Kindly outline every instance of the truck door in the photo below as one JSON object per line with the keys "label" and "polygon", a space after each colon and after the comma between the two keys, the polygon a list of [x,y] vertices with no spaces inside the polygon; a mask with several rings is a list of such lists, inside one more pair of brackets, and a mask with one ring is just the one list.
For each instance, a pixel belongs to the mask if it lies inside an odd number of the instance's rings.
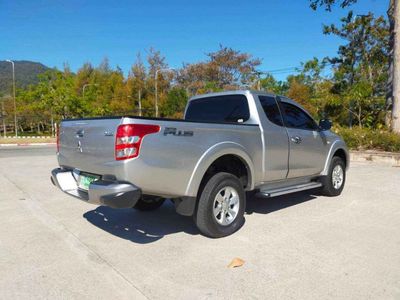
{"label": "truck door", "polygon": [[264,145],[264,181],[268,181],[281,180],[286,178],[288,171],[289,143],[287,130],[284,125],[283,119],[276,99],[274,96],[262,95],[258,96],[258,97],[263,110],[264,114],[260,113],[260,117],[262,126],[262,130]]}
{"label": "truck door", "polygon": [[325,143],[316,123],[303,109],[293,103],[284,100],[280,102],[280,106],[288,133],[289,137],[290,150],[289,159],[289,169],[288,178],[308,176],[319,174],[322,170],[325,164],[326,150]]}

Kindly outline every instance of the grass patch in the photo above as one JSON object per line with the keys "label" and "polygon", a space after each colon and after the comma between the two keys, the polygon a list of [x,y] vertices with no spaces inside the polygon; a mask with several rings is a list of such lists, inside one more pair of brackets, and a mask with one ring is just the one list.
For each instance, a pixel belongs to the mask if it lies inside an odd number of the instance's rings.
{"label": "grass patch", "polygon": [[0,137],[0,144],[26,144],[45,143],[54,143],[56,142],[56,138],[50,137],[46,137],[34,138],[30,137],[24,138],[6,138]]}

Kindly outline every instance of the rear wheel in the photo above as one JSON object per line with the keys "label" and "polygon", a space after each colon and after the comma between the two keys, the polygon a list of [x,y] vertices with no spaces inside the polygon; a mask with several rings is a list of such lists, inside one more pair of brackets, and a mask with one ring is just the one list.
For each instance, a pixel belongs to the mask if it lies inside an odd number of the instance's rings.
{"label": "rear wheel", "polygon": [[161,197],[145,195],[141,195],[143,196],[141,197],[133,208],[134,208],[141,211],[149,211],[157,209],[164,203],[165,199]]}
{"label": "rear wheel", "polygon": [[227,236],[238,230],[244,224],[244,215],[246,199],[244,190],[242,185],[237,177],[228,173],[222,172],[216,174],[209,179],[200,194],[197,210],[194,215],[194,219],[198,228],[204,235],[215,238]]}
{"label": "rear wheel", "polygon": [[340,195],[344,187],[346,178],[345,164],[343,160],[338,156],[334,156],[332,159],[331,164],[329,168],[328,175],[323,177],[321,181],[323,185],[322,190],[322,194],[328,196],[336,196]]}

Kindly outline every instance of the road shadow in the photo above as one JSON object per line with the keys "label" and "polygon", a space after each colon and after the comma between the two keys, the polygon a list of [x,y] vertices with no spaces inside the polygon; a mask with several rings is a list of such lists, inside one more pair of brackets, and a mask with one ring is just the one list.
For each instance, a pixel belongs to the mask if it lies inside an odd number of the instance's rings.
{"label": "road shadow", "polygon": [[318,195],[317,191],[310,190],[306,191],[269,198],[257,196],[253,194],[247,196],[246,210],[246,214],[251,215],[252,213],[267,214],[292,206],[293,206],[312,200],[316,199]]}
{"label": "road shadow", "polygon": [[[132,209],[114,209],[104,206],[100,206],[93,210],[86,212],[83,216],[87,221],[101,229],[120,238],[126,239],[135,243],[144,244],[155,242],[167,235],[182,232],[193,235],[200,234],[191,217],[185,217],[177,214],[171,201],[167,200],[160,208],[154,211],[143,212]],[[258,197],[253,194],[248,194],[247,199],[246,214],[250,215],[254,213],[267,214],[308,201],[313,200],[316,196],[308,191],[271,198],[266,198]]]}
{"label": "road shadow", "polygon": [[173,204],[167,200],[160,208],[154,211],[138,211],[134,209],[114,209],[104,206],[100,206],[93,210],[87,212],[82,216],[92,224],[105,231],[118,237],[140,244],[145,244],[154,242],[162,238],[167,235],[180,232],[184,232],[193,235],[200,234],[191,217],[185,217],[177,214]]}

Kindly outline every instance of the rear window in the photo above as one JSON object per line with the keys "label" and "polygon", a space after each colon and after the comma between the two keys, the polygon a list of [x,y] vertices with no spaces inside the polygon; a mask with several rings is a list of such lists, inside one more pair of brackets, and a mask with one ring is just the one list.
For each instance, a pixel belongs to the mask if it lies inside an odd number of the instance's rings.
{"label": "rear window", "polygon": [[224,96],[219,96],[202,98],[191,101],[186,112],[185,120],[190,121],[212,122],[225,123],[239,123],[247,121],[250,115],[247,99],[244,95],[228,95]]}

